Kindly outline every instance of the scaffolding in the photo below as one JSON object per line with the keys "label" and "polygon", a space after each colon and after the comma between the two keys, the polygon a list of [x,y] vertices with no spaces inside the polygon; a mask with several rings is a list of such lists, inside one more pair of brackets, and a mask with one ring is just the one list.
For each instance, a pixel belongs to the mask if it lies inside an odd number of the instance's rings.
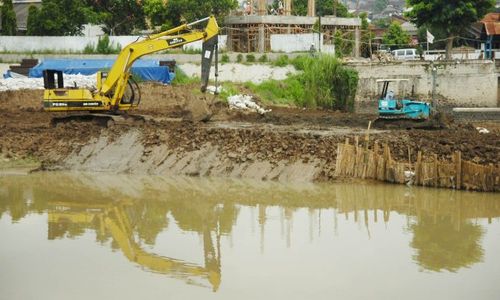
{"label": "scaffolding", "polygon": [[258,52],[262,53],[271,51],[271,35],[278,34],[300,34],[317,32],[320,23],[321,25],[320,31],[323,37],[324,44],[333,44],[334,37],[337,30],[342,30],[343,34],[348,34],[353,37],[355,45],[353,56],[359,57],[359,43],[361,21],[357,18],[338,18],[333,16],[319,17],[302,16],[250,15],[243,16],[228,16],[225,21],[228,38],[227,46],[230,51],[247,53],[250,52]]}

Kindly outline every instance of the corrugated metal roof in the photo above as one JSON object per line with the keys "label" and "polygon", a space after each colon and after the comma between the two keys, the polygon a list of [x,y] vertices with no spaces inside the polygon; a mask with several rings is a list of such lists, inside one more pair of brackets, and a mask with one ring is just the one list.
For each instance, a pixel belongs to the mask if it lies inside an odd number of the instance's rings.
{"label": "corrugated metal roof", "polygon": [[481,21],[481,23],[483,23],[485,27],[486,33],[488,36],[495,35],[500,35],[500,13],[488,13]]}

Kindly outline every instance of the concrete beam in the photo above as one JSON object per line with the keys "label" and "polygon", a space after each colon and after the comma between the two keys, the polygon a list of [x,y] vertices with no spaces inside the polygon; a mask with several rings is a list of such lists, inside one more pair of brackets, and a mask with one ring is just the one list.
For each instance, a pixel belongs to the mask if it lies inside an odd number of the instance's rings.
{"label": "concrete beam", "polygon": [[[268,15],[264,16],[250,15],[248,16],[229,16],[225,18],[225,22],[227,25],[238,24],[273,24],[296,25],[314,25],[317,20],[317,17],[297,16],[278,16]],[[331,16],[326,16],[321,18],[322,26],[340,26],[361,27],[361,20],[358,18],[338,18]]]}

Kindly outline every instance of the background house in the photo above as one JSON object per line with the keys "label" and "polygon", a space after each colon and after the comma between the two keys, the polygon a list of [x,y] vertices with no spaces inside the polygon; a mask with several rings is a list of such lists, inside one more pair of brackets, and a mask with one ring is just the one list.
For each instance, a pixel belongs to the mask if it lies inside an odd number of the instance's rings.
{"label": "background house", "polygon": [[[27,23],[29,7],[33,5],[39,7],[37,8],[41,8],[42,2],[41,0],[13,0],[13,5],[16,16],[18,34],[25,34],[27,30]],[[0,5],[2,5],[4,1],[0,1]],[[0,25],[1,27],[1,22]]]}
{"label": "background house", "polygon": [[487,14],[481,21],[474,24],[471,28],[471,32],[475,38],[481,41],[481,49],[484,50],[485,58],[493,58],[495,49],[500,49],[500,13],[496,12]]}

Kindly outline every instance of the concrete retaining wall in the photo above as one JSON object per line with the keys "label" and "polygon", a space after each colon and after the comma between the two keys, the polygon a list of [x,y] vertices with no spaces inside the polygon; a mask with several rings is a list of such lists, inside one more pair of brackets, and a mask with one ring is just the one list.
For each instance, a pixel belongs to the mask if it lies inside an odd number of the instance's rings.
{"label": "concrete retaining wall", "polygon": [[397,78],[410,80],[406,82],[400,82],[395,92],[406,90],[407,94],[414,94],[416,98],[431,101],[434,79],[435,81],[435,97],[438,107],[445,109],[452,107],[497,107],[498,77],[494,62],[477,60],[475,61],[443,62],[415,62],[373,63],[353,63],[349,65],[359,71],[359,78],[358,91],[356,97],[356,107],[358,111],[369,112],[375,112],[377,108],[376,101],[381,92],[382,84],[375,81],[378,79]]}

